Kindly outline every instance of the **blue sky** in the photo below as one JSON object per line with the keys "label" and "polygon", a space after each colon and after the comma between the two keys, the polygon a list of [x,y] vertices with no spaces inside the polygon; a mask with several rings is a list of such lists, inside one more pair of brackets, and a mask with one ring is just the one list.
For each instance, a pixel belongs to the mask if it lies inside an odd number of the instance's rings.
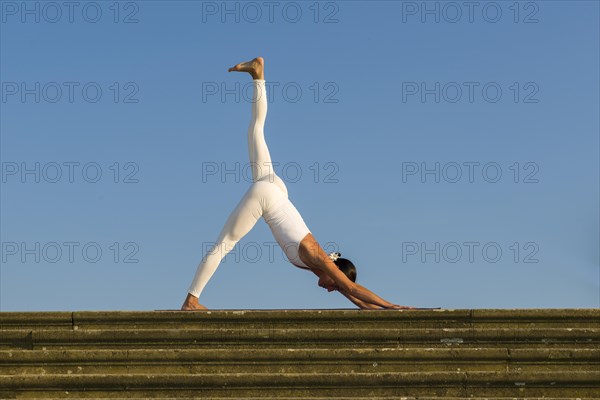
{"label": "blue sky", "polygon": [[[1,227],[0,310],[135,310],[174,309],[180,307],[199,261],[248,186],[246,132],[250,116],[249,75],[226,72],[235,63],[261,55],[266,59],[269,108],[265,133],[277,171],[287,184],[291,198],[318,241],[357,264],[358,282],[396,304],[451,308],[563,308],[600,306],[599,216],[599,3],[594,1],[475,2],[470,9],[463,2],[401,1],[273,2],[127,1],[74,2],[70,9],[61,2],[2,2],[0,33]],[[202,303],[213,309],[331,308],[354,307],[343,296],[318,288],[316,276],[287,264],[263,220],[220,265],[201,297]]]}

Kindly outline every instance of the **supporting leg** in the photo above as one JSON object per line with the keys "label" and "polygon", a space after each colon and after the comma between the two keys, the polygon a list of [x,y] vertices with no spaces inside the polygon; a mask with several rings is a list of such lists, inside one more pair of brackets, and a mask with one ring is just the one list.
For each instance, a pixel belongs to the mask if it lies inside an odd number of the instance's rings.
{"label": "supporting leg", "polygon": [[[236,243],[248,233],[254,226],[263,213],[263,205],[264,201],[259,190],[253,184],[233,211],[229,217],[218,237],[216,242],[204,257],[198,267],[194,278],[188,290],[188,298],[182,307],[182,310],[193,309],[199,309],[193,306],[198,304],[197,299],[202,291],[224,257],[232,250]],[[189,299],[191,294],[195,299]]]}

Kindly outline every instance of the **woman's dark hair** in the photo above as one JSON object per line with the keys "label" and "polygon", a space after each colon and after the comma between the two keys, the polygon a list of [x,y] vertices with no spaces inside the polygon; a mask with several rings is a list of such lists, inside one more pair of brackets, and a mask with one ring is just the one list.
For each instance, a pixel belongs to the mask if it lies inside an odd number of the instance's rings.
{"label": "woman's dark hair", "polygon": [[[349,260],[345,258],[338,257],[334,262],[339,269],[353,282],[356,282],[356,278],[357,274],[356,268],[353,263]],[[338,254],[341,256],[340,252]]]}

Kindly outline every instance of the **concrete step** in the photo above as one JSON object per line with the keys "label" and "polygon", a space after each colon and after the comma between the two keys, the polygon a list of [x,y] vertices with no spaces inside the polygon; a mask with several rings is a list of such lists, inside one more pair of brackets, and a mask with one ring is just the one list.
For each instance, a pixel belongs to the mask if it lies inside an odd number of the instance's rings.
{"label": "concrete step", "polygon": [[188,391],[187,395],[181,391],[176,394],[169,393],[162,391],[136,392],[126,392],[122,391],[112,392],[103,391],[94,393],[86,391],[70,392],[44,393],[44,398],[34,392],[22,392],[12,395],[14,397],[0,397],[2,399],[42,399],[46,400],[51,399],[167,399],[212,400],[235,399],[253,400],[278,399],[299,400],[297,399],[310,400],[323,400],[327,399],[340,400],[344,399],[353,400],[361,399],[386,400],[438,400],[442,399],[463,400],[597,400],[599,397],[573,397],[569,396],[561,397],[519,396],[451,397],[453,396],[413,396],[409,395],[383,396],[374,395],[369,393],[352,396],[348,396],[332,395],[324,397],[317,395],[294,397],[269,393],[265,395],[251,395],[241,392],[236,392],[227,396],[213,395],[204,393],[200,396],[197,391]]}
{"label": "concrete step", "polygon": [[428,371],[458,371],[471,372],[484,371],[513,372],[600,371],[600,349],[536,349],[469,348],[454,349],[432,348],[411,348],[350,349],[336,348],[332,349],[263,349],[259,350],[245,349],[97,350],[66,350],[0,351],[0,375],[39,374],[88,374],[161,373],[246,373],[251,372],[266,373],[270,372],[277,373],[329,372],[333,370],[340,372],[405,372]]}
{"label": "concrete step", "polygon": [[0,349],[4,349],[81,348],[91,347],[114,348],[133,346],[171,348],[183,346],[202,346],[213,347],[218,346],[305,347],[309,345],[317,347],[328,347],[333,345],[346,346],[372,347],[383,345],[387,347],[406,346],[498,346],[505,347],[509,344],[522,344],[528,347],[546,347],[549,343],[562,348],[567,344],[582,345],[599,348],[600,342],[600,328],[533,328],[461,329],[443,328],[438,330],[428,329],[321,329],[308,327],[304,329],[123,329],[116,330],[106,329],[84,329],[68,331],[44,330],[27,331],[19,330],[3,330],[0,334]]}
{"label": "concrete step", "polygon": [[236,329],[122,329],[30,330],[1,330],[0,335],[0,349],[23,349],[78,348],[92,347],[115,348],[126,346],[154,347],[169,348],[184,346],[238,346],[243,345],[267,347],[328,347],[332,345],[370,347],[381,345],[388,347],[420,345],[436,346],[472,346],[505,345],[515,343],[521,343],[529,346],[545,346],[549,343],[560,344],[569,343],[597,348],[600,343],[600,328],[525,328],[521,329],[503,328],[489,328],[392,329],[322,329],[314,327],[282,329],[247,329],[240,327]]}
{"label": "concrete step", "polygon": [[[534,400],[595,400],[598,398],[584,397],[578,397],[576,398],[568,397],[487,397],[444,397],[443,400]],[[369,400],[439,400],[441,397],[419,396],[369,396]],[[279,400],[356,400],[357,397],[338,396],[324,397],[290,397],[285,396],[276,398]],[[176,398],[179,400],[198,400],[198,397],[167,397],[153,396],[152,392],[148,392],[148,397],[157,400],[163,400]],[[105,397],[84,397],[87,399],[127,399],[133,397],[125,397],[119,396],[119,393],[105,393]],[[204,400],[214,400],[231,399],[231,397],[217,397],[210,396],[201,398]],[[244,397],[244,400],[263,400],[267,397]],[[41,399],[40,397],[30,397],[29,394],[25,394],[26,397],[19,396],[30,400]],[[47,397],[43,399],[49,399]]]}
{"label": "concrete step", "polygon": [[0,330],[29,329],[113,329],[154,329],[158,326],[163,328],[192,329],[214,328],[225,329],[233,329],[242,327],[248,329],[268,328],[278,329],[291,328],[302,329],[313,323],[322,329],[355,328],[371,328],[375,324],[379,329],[438,328],[468,328],[479,327],[520,329],[529,328],[547,328],[567,326],[571,328],[597,328],[600,323],[600,309],[522,309],[428,310],[354,310],[212,310],[208,312],[155,311],[92,311],[70,312],[0,312]]}
{"label": "concrete step", "polygon": [[265,396],[245,396],[239,398],[240,392],[234,393],[239,397],[209,395],[204,394],[202,397],[192,394],[188,396],[181,394],[166,394],[170,397],[165,397],[164,392],[153,391],[147,392],[124,392],[122,391],[110,392],[105,391],[101,393],[81,392],[67,392],[45,393],[46,397],[41,397],[35,392],[22,392],[12,395],[14,397],[2,397],[1,399],[15,398],[32,400],[39,399],[84,399],[88,400],[97,399],[142,399],[164,400],[168,399],[189,400],[220,400],[236,398],[247,400],[262,400],[274,398],[278,400],[355,400],[359,399],[382,400],[438,400],[442,399],[447,400],[597,400],[599,397],[556,397],[512,396],[458,397],[446,396],[442,397],[436,396],[407,396],[403,395],[391,396],[363,395],[362,397],[358,396],[341,396],[335,395],[324,397],[318,395],[293,397],[283,395],[274,397],[272,393]]}
{"label": "concrete step", "polygon": [[162,396],[175,394],[188,395],[194,391],[196,396],[225,396],[238,397],[259,395],[286,396],[337,395],[360,397],[368,395],[425,396],[456,396],[460,397],[481,396],[517,396],[592,397],[597,396],[600,388],[600,372],[571,372],[563,371],[548,373],[446,372],[373,373],[297,373],[263,374],[258,373],[236,374],[130,374],[107,375],[101,374],[71,375],[40,375],[0,376],[0,394],[15,395],[21,392],[35,393],[37,389],[45,394],[54,395],[63,392],[92,395],[125,390],[145,396],[150,392]]}
{"label": "concrete step", "polygon": [[332,310],[225,310],[206,312],[114,312],[0,313],[0,398],[114,398],[262,398],[378,398],[446,400],[462,398],[495,400],[544,398],[569,399],[600,399],[600,310],[422,310],[390,311]]}

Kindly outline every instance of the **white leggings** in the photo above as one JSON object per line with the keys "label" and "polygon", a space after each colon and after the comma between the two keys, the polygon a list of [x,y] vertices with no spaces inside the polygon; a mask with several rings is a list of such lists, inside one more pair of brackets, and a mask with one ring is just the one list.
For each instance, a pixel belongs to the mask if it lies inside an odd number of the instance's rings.
{"label": "white leggings", "polygon": [[264,138],[264,127],[267,111],[267,94],[264,80],[253,80],[252,118],[248,130],[248,146],[250,162],[252,166],[253,183],[228,218],[216,242],[203,258],[198,267],[194,278],[187,292],[198,297],[224,257],[232,250],[236,243],[250,231],[256,223],[270,207],[284,196],[287,198],[288,193],[285,184],[274,172],[269,151]]}

